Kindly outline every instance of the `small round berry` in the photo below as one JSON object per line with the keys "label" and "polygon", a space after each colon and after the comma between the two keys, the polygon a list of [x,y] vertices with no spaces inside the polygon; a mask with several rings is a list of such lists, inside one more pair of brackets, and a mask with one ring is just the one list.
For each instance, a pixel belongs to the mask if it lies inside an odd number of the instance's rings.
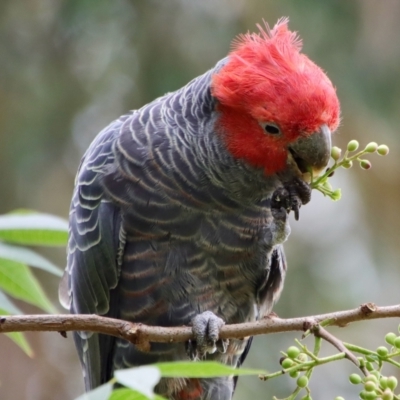
{"label": "small round berry", "polygon": [[346,163],[345,161],[342,165],[344,168],[348,169],[352,167],[353,166],[353,162],[352,161],[348,161]]}
{"label": "small round berry", "polygon": [[289,358],[294,359],[300,354],[300,349],[298,347],[294,346],[290,346],[287,350],[287,354]]}
{"label": "small round berry", "polygon": [[385,346],[382,346],[378,347],[376,351],[379,356],[381,357],[385,357],[387,356],[389,352],[387,348]]}
{"label": "small round berry", "polygon": [[377,379],[371,378],[369,379],[371,379],[375,382],[377,383],[380,380],[381,376],[380,372],[376,370],[372,370],[374,371],[371,371],[370,375],[367,376],[373,375]]}
{"label": "small round berry", "polygon": [[331,197],[334,201],[337,201],[341,199],[341,189],[337,189],[332,192]]}
{"label": "small round berry", "polygon": [[356,140],[352,140],[348,143],[347,147],[347,151],[352,152],[357,150],[359,146],[359,142]]}
{"label": "small round berry", "polygon": [[355,373],[354,373],[349,376],[349,379],[352,384],[359,384],[363,381],[362,380],[361,376]]}
{"label": "small round berry", "polygon": [[396,377],[392,376],[390,376],[389,378],[388,376],[387,387],[393,391],[397,386],[398,382]]}
{"label": "small round berry", "polygon": [[388,154],[389,152],[389,147],[386,145],[379,145],[377,149],[377,153],[382,156],[384,156]]}
{"label": "small round berry", "polygon": [[335,399],[333,400],[345,400],[342,396],[339,396],[335,397]]}
{"label": "small round berry", "polygon": [[381,399],[383,400],[393,400],[393,392],[389,389],[385,389],[381,396]]}
{"label": "small round berry", "polygon": [[370,381],[366,381],[364,385],[364,389],[369,392],[375,391],[377,388],[377,387],[375,383],[376,382]]}
{"label": "small round berry", "polygon": [[391,332],[387,333],[385,337],[385,341],[389,344],[393,346],[396,338],[397,338],[397,336],[394,332]]}
{"label": "small round berry", "polygon": [[388,384],[388,378],[386,377],[381,377],[380,381],[379,379],[379,384],[382,389],[386,389]]}
{"label": "small round berry", "polygon": [[312,397],[308,394],[306,395],[299,400],[312,400]]}
{"label": "small round berry", "polygon": [[371,142],[365,147],[365,151],[369,153],[374,153],[376,150],[377,152],[378,144],[375,142]]}
{"label": "small round berry", "polygon": [[371,168],[372,166],[371,162],[367,160],[363,159],[364,160],[360,160],[360,167],[365,170],[367,170]]}
{"label": "small round berry", "polygon": [[296,382],[298,387],[304,388],[308,386],[309,381],[307,377],[308,376],[302,375],[304,376],[299,377]]}
{"label": "small round berry", "polygon": [[377,397],[377,393],[375,392],[371,392],[364,391],[360,392],[360,398],[362,398],[364,400],[375,400]]}
{"label": "small round berry", "polygon": [[295,378],[297,378],[299,375],[299,371],[293,371],[289,373],[290,377]]}
{"label": "small round berry", "polygon": [[308,361],[308,357],[307,354],[303,353],[301,353],[297,356],[297,360],[301,362],[302,363],[303,363]]}
{"label": "small round berry", "polygon": [[394,341],[394,346],[399,349],[400,349],[400,336],[398,336]]}
{"label": "small round berry", "polygon": [[378,379],[376,375],[372,373],[370,374],[364,378],[365,383],[366,382],[371,381],[375,383],[376,384],[378,383]]}
{"label": "small round berry", "polygon": [[331,150],[331,157],[336,161],[338,161],[340,159],[341,155],[341,149],[339,147],[333,146]]}
{"label": "small round berry", "polygon": [[281,364],[284,369],[290,368],[290,367],[294,365],[294,362],[289,358],[285,358],[282,362]]}
{"label": "small round berry", "polygon": [[366,365],[366,369],[371,372],[372,371],[374,370],[374,367],[372,363],[371,362],[367,362]]}

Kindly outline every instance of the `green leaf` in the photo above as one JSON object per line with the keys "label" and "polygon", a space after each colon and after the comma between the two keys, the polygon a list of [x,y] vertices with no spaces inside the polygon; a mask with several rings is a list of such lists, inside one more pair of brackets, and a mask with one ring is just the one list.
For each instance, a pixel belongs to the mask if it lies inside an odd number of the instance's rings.
{"label": "green leaf", "polygon": [[118,370],[114,372],[114,376],[117,382],[146,396],[146,398],[154,398],[154,389],[155,385],[160,381],[161,376],[159,368],[152,366],[144,366],[140,367]]}
{"label": "green leaf", "polygon": [[0,216],[0,239],[11,242],[20,244],[31,245],[63,246],[67,243],[68,233],[68,223],[64,219],[47,214],[35,213],[14,213]]}
{"label": "green leaf", "polygon": [[106,383],[89,392],[83,394],[74,400],[108,400],[112,392],[113,384],[111,383]]}
{"label": "green leaf", "polygon": [[[20,332],[13,332],[11,333],[5,333],[6,337],[7,336],[17,344],[29,357],[33,357],[33,351],[26,339],[24,335]],[[0,290],[0,315],[4,316],[12,314],[23,314]]]}
{"label": "green leaf", "polygon": [[62,276],[62,272],[60,269],[45,258],[33,251],[29,249],[17,246],[15,246],[3,243],[0,242],[0,258],[8,259],[14,261],[32,266],[44,270],[57,276]]}
{"label": "green leaf", "polygon": [[168,377],[172,378],[176,377],[195,378],[202,378],[219,377],[235,375],[235,376],[246,375],[254,375],[267,374],[267,371],[263,370],[249,369],[236,369],[217,362],[208,361],[200,362],[183,362],[165,362],[153,364],[152,365],[160,369],[162,377]]}
{"label": "green leaf", "polygon": [[15,298],[23,300],[40,308],[50,313],[55,313],[57,310],[51,303],[46,296],[38,281],[27,266],[23,264],[5,259],[0,258],[0,287],[7,293]]}
{"label": "green leaf", "polygon": [[[131,389],[123,388],[121,389],[117,389],[112,392],[112,394],[108,400],[148,400],[149,398],[146,396],[138,392]],[[158,395],[153,395],[155,396],[150,399],[156,400],[168,400],[163,397]]]}

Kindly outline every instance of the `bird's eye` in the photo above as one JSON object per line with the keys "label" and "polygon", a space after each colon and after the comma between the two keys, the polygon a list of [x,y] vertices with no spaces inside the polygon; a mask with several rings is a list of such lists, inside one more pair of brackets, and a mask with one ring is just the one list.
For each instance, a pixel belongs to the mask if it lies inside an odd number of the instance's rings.
{"label": "bird's eye", "polygon": [[268,123],[263,123],[262,126],[267,133],[274,135],[278,135],[282,132],[281,131],[278,125],[274,124],[276,123],[266,122]]}

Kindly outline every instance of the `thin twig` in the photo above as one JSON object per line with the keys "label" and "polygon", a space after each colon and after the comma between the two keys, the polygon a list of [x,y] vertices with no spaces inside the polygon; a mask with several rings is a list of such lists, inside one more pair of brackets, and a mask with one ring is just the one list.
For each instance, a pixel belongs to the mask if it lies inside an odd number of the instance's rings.
{"label": "thin twig", "polygon": [[[148,326],[140,323],[136,324],[125,321],[93,315],[20,315],[10,316],[0,316],[0,333],[32,331],[57,331],[61,333],[69,331],[87,331],[107,334],[126,339],[144,349],[148,347],[150,342],[184,342],[192,338],[192,329],[186,326],[176,327],[162,327]],[[307,317],[284,319],[273,317],[266,318],[260,321],[230,325],[225,325],[221,330],[220,335],[221,339],[235,338],[239,339],[244,337],[263,334],[294,331],[303,331],[314,325],[329,319],[333,325],[342,327],[350,323],[359,321],[385,318],[400,317],[400,305],[378,307],[371,303],[367,303],[355,309]]]}

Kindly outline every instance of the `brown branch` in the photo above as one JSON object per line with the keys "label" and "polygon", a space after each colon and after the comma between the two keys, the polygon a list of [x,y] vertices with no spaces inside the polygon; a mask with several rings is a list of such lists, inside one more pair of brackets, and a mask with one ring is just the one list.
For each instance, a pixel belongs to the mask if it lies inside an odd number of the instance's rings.
{"label": "brown branch", "polygon": [[[87,331],[111,335],[125,339],[137,345],[144,350],[148,347],[150,342],[183,342],[192,338],[192,329],[186,326],[178,327],[156,327],[132,323],[125,321],[93,315],[16,315],[14,316],[0,316],[0,333],[34,331],[57,331],[63,334],[68,331]],[[272,316],[259,321],[224,326],[220,332],[220,338],[224,339],[233,338],[240,338],[263,334],[307,330],[311,327],[329,319],[329,325],[342,327],[350,323],[359,321],[385,318],[400,317],[400,305],[378,307],[371,303],[367,303],[355,309],[299,318],[283,319]]]}

